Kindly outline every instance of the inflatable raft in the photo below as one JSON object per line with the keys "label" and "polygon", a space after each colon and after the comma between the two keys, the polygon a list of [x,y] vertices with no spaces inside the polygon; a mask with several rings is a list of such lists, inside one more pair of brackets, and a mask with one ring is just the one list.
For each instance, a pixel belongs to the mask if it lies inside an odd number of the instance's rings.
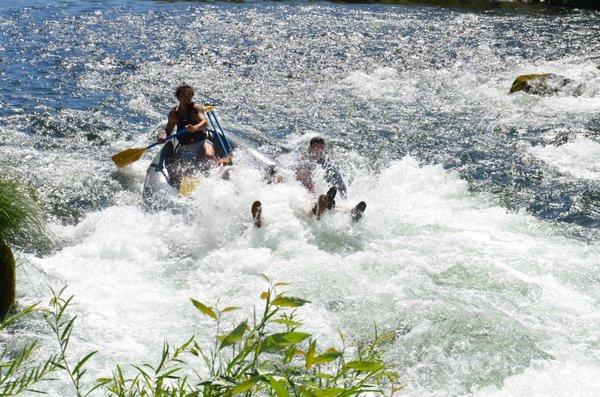
{"label": "inflatable raft", "polygon": [[[197,180],[195,176],[200,172],[206,171],[206,164],[198,159],[183,159],[178,156],[178,151],[182,147],[176,137],[166,142],[154,157],[146,172],[143,193],[144,204],[148,208],[154,208],[168,206],[183,196],[189,195],[195,188]],[[267,173],[275,172],[276,164],[272,159],[256,150],[252,145],[235,132],[229,131],[225,134],[215,113],[214,106],[204,105],[209,125],[206,130],[211,136],[211,140],[214,146],[217,157],[221,159],[232,159],[236,153],[244,151],[252,161],[253,165]],[[174,172],[174,167],[178,167],[178,172]]]}

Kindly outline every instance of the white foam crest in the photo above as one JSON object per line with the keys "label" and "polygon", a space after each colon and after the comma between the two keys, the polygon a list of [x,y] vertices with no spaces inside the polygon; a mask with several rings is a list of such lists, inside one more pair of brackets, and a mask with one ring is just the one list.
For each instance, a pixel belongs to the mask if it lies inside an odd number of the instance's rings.
{"label": "white foam crest", "polygon": [[576,397],[595,396],[600,394],[600,370],[596,363],[566,358],[568,359],[558,362],[535,362],[522,373],[511,377],[504,381],[501,389],[492,386],[483,389],[474,394],[479,397],[524,396],[538,397],[553,396],[571,396]]}
{"label": "white foam crest", "polygon": [[[490,54],[484,62],[471,65],[459,60],[450,67],[431,70],[411,71],[410,75],[402,73],[391,67],[379,67],[370,72],[352,71],[342,82],[358,96],[370,101],[384,100],[406,105],[415,105],[421,102],[427,103],[427,107],[439,111],[455,112],[456,107],[469,107],[476,111],[482,111],[482,105],[487,113],[484,117],[497,114],[496,120],[518,124],[525,120],[532,120],[538,117],[571,117],[575,115],[586,115],[600,111],[600,72],[595,64],[586,60],[576,59],[567,59],[554,62],[547,62],[542,65],[532,64],[519,64],[517,68],[509,70],[497,70],[497,55],[490,53],[489,48],[483,46],[477,50]],[[511,84],[518,75],[550,72],[563,75],[576,81],[562,92],[546,97],[519,92],[509,95]],[[482,79],[482,74],[488,77]]]}
{"label": "white foam crest", "polygon": [[352,72],[341,82],[353,88],[358,95],[369,100],[381,99],[390,100],[399,100],[406,101],[417,96],[419,92],[418,88],[419,78],[406,76],[402,77],[393,67],[379,67],[368,73],[361,71],[356,71]]}
{"label": "white foam crest", "polygon": [[597,163],[600,156],[600,144],[587,138],[578,135],[574,140],[559,146],[548,145],[544,146],[533,146],[529,150],[533,155],[550,165],[557,168],[561,172],[580,179],[595,180],[600,180],[600,164]]}

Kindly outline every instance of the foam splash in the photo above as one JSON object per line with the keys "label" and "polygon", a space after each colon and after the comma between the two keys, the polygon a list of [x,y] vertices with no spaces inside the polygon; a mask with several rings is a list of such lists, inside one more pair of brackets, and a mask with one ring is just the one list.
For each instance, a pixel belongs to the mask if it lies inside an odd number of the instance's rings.
{"label": "foam splash", "polygon": [[[325,341],[333,342],[338,328],[357,338],[368,337],[374,325],[397,332],[398,338],[389,349],[389,356],[399,364],[412,393],[429,394],[440,390],[457,394],[501,383],[526,370],[534,361],[554,363],[576,354],[590,357],[600,354],[593,344],[582,346],[600,335],[585,325],[599,320],[597,311],[598,289],[581,282],[592,273],[599,249],[559,236],[553,228],[521,214],[511,214],[468,192],[465,182],[438,166],[419,166],[414,159],[404,158],[375,177],[364,170],[357,173],[349,187],[349,203],[362,199],[369,203],[363,221],[353,225],[346,213],[328,214],[320,223],[305,217],[314,198],[291,178],[279,185],[266,185],[259,171],[239,165],[227,181],[212,177],[203,179],[197,191],[181,203],[186,211],[147,213],[135,206],[118,205],[88,215],[77,226],[54,226],[54,231],[69,245],[51,256],[29,259],[33,265],[45,270],[55,285],[69,285],[68,293],[75,293],[77,304],[72,311],[80,317],[74,350],[100,349],[102,353],[92,367],[94,375],[102,375],[116,363],[151,360],[164,339],[181,342],[190,334],[210,335],[210,325],[197,314],[187,298],[194,297],[206,302],[242,305],[247,316],[264,285],[260,272],[292,283],[291,292],[313,302],[300,311],[308,326]],[[251,227],[250,204],[256,199],[263,201],[263,229]],[[38,287],[21,297],[25,301],[44,299]]]}
{"label": "foam splash", "polygon": [[600,143],[591,140],[582,136],[578,136],[572,141],[559,146],[554,146],[550,145],[544,146],[535,146],[530,148],[530,152],[535,156],[552,166],[557,168],[560,172],[567,174],[579,179],[585,179],[595,181],[600,180],[600,166],[597,161],[600,156]]}

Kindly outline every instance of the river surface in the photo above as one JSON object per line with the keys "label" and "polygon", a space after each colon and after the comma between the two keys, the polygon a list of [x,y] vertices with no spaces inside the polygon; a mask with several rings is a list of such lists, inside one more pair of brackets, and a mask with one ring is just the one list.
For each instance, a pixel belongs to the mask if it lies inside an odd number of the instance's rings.
{"label": "river surface", "polygon": [[[76,296],[71,313],[79,316],[71,347],[74,355],[97,349],[101,352],[89,363],[90,378],[109,375],[116,364],[156,362],[164,339],[178,344],[192,334],[207,336],[212,330],[188,299],[241,305],[248,317],[265,284],[259,273],[290,282],[290,293],[313,302],[299,311],[307,326],[325,342],[336,343],[338,329],[358,340],[370,336],[374,325],[398,335],[385,349],[390,360],[397,364],[408,396],[600,395],[600,113],[600,12],[470,10],[420,6],[356,5],[303,2],[267,3],[217,3],[130,1],[13,1],[0,4],[0,168],[35,185],[49,215],[53,246],[17,248],[20,305],[49,300],[48,285]],[[265,185],[260,172],[240,163],[227,181],[208,177],[178,211],[145,212],[140,195],[150,155],[124,170],[116,170],[109,157],[123,149],[152,143],[174,102],[173,89],[184,81],[197,87],[197,100],[216,103],[223,127],[237,131],[289,169],[312,136],[325,136],[330,157],[338,163],[349,185],[348,202],[367,201],[364,219],[355,225],[343,214],[328,215],[319,224],[303,216],[313,199],[288,173],[283,185]],[[517,74],[555,72],[582,83],[579,97],[568,91],[548,98],[507,92]],[[44,353],[55,348],[47,329],[37,320],[17,330],[9,344],[39,338]],[[252,229],[248,206],[257,198],[264,203],[263,229]],[[51,395],[72,395],[67,382],[47,387]],[[317,179],[320,191],[327,189],[321,174]]]}

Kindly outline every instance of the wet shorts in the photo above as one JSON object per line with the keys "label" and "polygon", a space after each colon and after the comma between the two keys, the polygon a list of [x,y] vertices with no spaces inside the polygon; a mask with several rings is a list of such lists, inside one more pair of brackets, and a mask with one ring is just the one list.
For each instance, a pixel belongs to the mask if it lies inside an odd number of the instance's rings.
{"label": "wet shorts", "polygon": [[201,155],[201,151],[206,143],[207,143],[213,146],[213,143],[208,139],[202,139],[202,140],[186,145],[179,146],[176,152],[176,157],[187,159],[200,159]]}

